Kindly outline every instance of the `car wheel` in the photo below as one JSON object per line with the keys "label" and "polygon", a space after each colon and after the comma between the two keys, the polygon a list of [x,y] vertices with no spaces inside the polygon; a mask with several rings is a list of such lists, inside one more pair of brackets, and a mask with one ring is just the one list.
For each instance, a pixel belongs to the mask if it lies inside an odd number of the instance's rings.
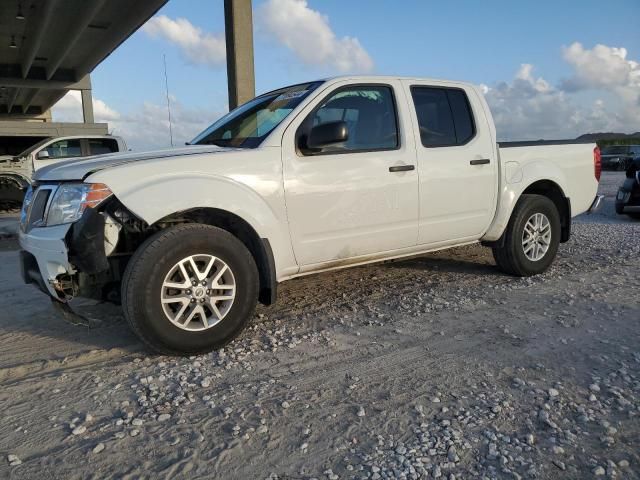
{"label": "car wheel", "polygon": [[12,182],[0,179],[0,210],[7,210],[20,209],[25,193],[19,186]]}
{"label": "car wheel", "polygon": [[615,205],[615,209],[616,213],[620,215],[624,214],[623,208],[624,210],[624,204],[620,203],[616,203]]}
{"label": "car wheel", "polygon": [[548,269],[555,257],[559,246],[561,229],[559,213],[555,205],[549,198],[539,195],[522,195],[515,207],[505,233],[504,243],[503,247],[493,247],[493,254],[499,268],[507,273],[518,276],[530,276],[542,273]]}
{"label": "car wheel", "polygon": [[227,231],[212,226],[196,224],[185,224],[162,230],[144,242],[132,257],[126,269],[122,285],[122,301],[125,317],[133,330],[147,346],[160,353],[189,355],[203,353],[222,347],[238,335],[247,324],[256,306],[259,288],[257,267],[251,254],[242,242]]}

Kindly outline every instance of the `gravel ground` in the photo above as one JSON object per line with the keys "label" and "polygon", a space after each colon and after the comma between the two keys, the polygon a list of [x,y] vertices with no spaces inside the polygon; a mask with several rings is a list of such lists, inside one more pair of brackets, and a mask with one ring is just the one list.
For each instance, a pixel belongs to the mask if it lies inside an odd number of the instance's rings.
{"label": "gravel ground", "polygon": [[66,324],[53,313],[47,298],[19,282],[15,250],[0,252],[0,286],[5,293],[0,299],[0,367],[2,418],[0,425],[0,478],[256,478],[260,479],[427,478],[640,478],[640,241],[640,223],[613,214],[613,195],[623,176],[606,173],[600,188],[608,197],[600,214],[578,218],[571,241],[561,246],[557,261],[545,275],[522,280],[499,274],[487,249],[471,246],[410,259],[301,278],[282,284],[277,306],[259,309],[252,326],[225,350],[188,359],[148,355],[127,328],[117,308],[84,303],[78,307],[101,322],[91,330]]}

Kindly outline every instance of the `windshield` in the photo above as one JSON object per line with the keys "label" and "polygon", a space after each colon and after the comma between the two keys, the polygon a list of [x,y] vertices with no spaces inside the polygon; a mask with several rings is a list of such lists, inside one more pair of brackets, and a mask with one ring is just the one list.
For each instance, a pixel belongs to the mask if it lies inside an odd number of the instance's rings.
{"label": "windshield", "polygon": [[627,153],[628,151],[628,147],[626,146],[611,146],[609,147],[604,147],[601,152],[602,155],[623,155]]}
{"label": "windshield", "polygon": [[54,137],[48,137],[33,145],[22,152],[15,157],[19,158],[25,157],[27,156],[31,153],[51,140]]}
{"label": "windshield", "polygon": [[264,94],[250,101],[225,115],[199,135],[190,143],[196,145],[214,145],[241,148],[256,148],[286,117],[295,108],[314,90],[323,82],[312,82],[288,87]]}

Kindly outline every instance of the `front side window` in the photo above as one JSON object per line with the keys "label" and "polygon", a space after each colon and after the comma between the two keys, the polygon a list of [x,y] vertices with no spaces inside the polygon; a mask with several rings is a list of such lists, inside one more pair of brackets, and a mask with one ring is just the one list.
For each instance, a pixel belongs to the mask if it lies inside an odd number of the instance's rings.
{"label": "front side window", "polygon": [[99,155],[117,152],[118,150],[118,145],[116,139],[88,139],[88,142],[90,155]]}
{"label": "front side window", "polygon": [[463,90],[444,88],[423,87],[413,86],[411,91],[419,126],[421,141],[424,147],[437,147],[463,145],[473,138],[475,134],[475,127],[472,112],[466,95]]}
{"label": "front side window", "polygon": [[314,90],[323,82],[314,82],[280,89],[257,97],[225,115],[199,135],[190,143],[196,145],[214,145],[239,148],[256,148],[266,137],[272,131]]}
{"label": "front side window", "polygon": [[399,146],[397,119],[393,93],[389,86],[350,86],[339,90],[325,99],[321,104],[302,124],[299,143],[304,151],[306,138],[314,127],[337,122],[345,122],[347,130],[347,137],[346,141],[322,147],[322,153],[335,152],[350,152],[395,149]]}
{"label": "front side window", "polygon": [[82,156],[81,145],[80,139],[71,139],[67,140],[62,140],[55,142],[45,148],[49,155],[49,158],[53,159],[58,158],[63,158],[78,157]]}

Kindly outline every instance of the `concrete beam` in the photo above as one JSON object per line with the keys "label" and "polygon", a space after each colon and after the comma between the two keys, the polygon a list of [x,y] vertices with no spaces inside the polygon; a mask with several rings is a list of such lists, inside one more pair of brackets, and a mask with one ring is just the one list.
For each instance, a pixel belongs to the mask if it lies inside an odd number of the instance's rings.
{"label": "concrete beam", "polygon": [[129,1],[126,7],[126,15],[123,15],[106,30],[104,38],[100,38],[100,50],[92,53],[83,60],[77,65],[76,72],[89,73],[108,56],[131,35],[136,31],[163,6],[167,3],[168,0],[149,0],[141,1],[137,1]]}
{"label": "concrete beam", "polygon": [[81,90],[81,96],[83,113],[83,117],[84,123],[94,123],[94,114],[92,96],[92,90]]}
{"label": "concrete beam", "polygon": [[4,117],[0,114],[0,136],[18,136],[22,137],[37,136],[45,137],[50,136],[83,135],[106,135],[108,132],[108,125],[104,123],[93,124],[49,122],[25,121],[28,117],[23,119],[15,120],[14,117]]}
{"label": "concrete beam", "polygon": [[8,113],[11,113],[21,89],[19,88],[15,88],[12,94],[9,98],[9,100],[7,104],[7,109]]}
{"label": "concrete beam", "polygon": [[25,97],[22,107],[23,114],[27,113],[36,95],[38,94],[39,90],[35,88],[29,90],[29,91]]}
{"label": "concrete beam", "polygon": [[41,44],[46,29],[52,17],[52,13],[57,0],[41,0],[35,15],[34,24],[32,30],[34,34],[27,37],[25,48],[25,53],[21,65],[22,77],[27,78]]}
{"label": "concrete beam", "polygon": [[38,79],[34,78],[25,78],[9,76],[0,76],[0,85],[8,87],[28,88],[51,89],[56,90],[61,89],[78,90],[91,89],[91,84],[88,75],[79,81],[51,80]]}
{"label": "concrete beam", "polygon": [[47,67],[47,80],[51,79],[61,65],[68,54],[73,48],[81,35],[103,6],[106,0],[97,0],[84,3],[84,8],[80,10],[74,18],[73,27],[67,31],[65,37],[61,43],[64,47],[57,50],[53,56],[49,60]]}
{"label": "concrete beam", "polygon": [[224,2],[228,88],[230,110],[255,97],[255,85],[253,41],[252,4],[251,0],[225,0]]}

